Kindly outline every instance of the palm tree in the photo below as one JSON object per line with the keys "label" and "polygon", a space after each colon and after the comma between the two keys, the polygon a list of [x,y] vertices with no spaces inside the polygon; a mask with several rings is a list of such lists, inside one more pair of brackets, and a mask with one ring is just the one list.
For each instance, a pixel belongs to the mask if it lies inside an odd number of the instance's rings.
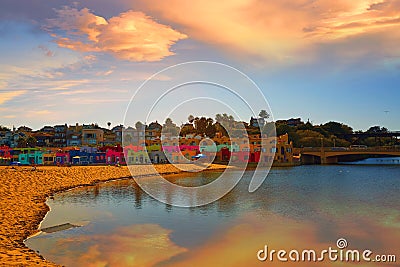
{"label": "palm tree", "polygon": [[260,117],[266,120],[266,119],[270,118],[270,114],[265,110],[261,110],[259,114],[259,118]]}
{"label": "palm tree", "polygon": [[215,121],[221,123],[221,122],[223,119],[222,115],[220,114],[216,114],[215,119]]}

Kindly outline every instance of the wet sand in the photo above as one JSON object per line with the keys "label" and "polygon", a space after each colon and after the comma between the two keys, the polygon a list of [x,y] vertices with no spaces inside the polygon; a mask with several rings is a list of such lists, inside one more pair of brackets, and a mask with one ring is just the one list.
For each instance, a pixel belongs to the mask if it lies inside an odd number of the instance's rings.
{"label": "wet sand", "polygon": [[[84,185],[92,185],[98,182],[130,177],[131,175],[127,167],[101,166],[57,167],[45,167],[41,166],[34,171],[29,167],[15,167],[15,169],[8,167],[0,167],[0,206],[1,210],[0,229],[0,265],[5,266],[58,266],[48,261],[34,251],[26,247],[23,242],[28,237],[38,232],[38,226],[50,208],[45,204],[46,198],[57,192]],[[154,168],[150,165],[139,165],[131,167],[136,176],[146,176],[154,173]],[[182,171],[171,165],[166,164],[162,165],[153,165],[160,174],[175,174]],[[221,170],[227,167],[224,165],[213,164],[207,169],[212,170]],[[182,169],[194,168],[194,165],[181,165]]]}

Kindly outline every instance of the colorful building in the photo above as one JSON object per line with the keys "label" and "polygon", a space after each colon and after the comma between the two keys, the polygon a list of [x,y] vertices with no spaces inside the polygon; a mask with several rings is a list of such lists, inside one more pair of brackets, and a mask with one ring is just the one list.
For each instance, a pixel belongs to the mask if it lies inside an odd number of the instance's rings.
{"label": "colorful building", "polygon": [[149,124],[145,129],[145,139],[147,140],[151,140],[162,137],[161,136],[162,127],[157,121]]}
{"label": "colorful building", "polygon": [[61,151],[56,152],[55,155],[55,164],[60,165],[62,165],[70,163],[70,156],[68,152],[66,152],[59,150]]}
{"label": "colorful building", "polygon": [[148,152],[149,160],[150,158],[151,163],[157,164],[160,163],[166,163],[168,162],[167,155],[162,151],[151,151],[153,152]]}
{"label": "colorful building", "polygon": [[148,154],[144,149],[143,146],[135,146],[133,149],[133,145],[132,147],[128,148],[125,150],[126,160],[127,164],[131,165],[136,164],[147,164],[151,163],[151,161]]}
{"label": "colorful building", "polygon": [[106,164],[121,164],[125,165],[126,163],[125,157],[123,151],[120,151],[109,149],[106,152],[105,156],[106,158]]}
{"label": "colorful building", "polygon": [[0,165],[7,165],[11,162],[12,158],[12,153],[11,155],[12,149],[7,146],[0,146]]}
{"label": "colorful building", "polygon": [[284,134],[286,135],[279,136],[276,140],[275,152],[275,156],[274,161],[280,163],[293,163],[293,146],[292,142],[289,142],[289,138],[288,134]]}
{"label": "colorful building", "polygon": [[36,148],[21,148],[20,150],[19,148],[18,160],[21,164],[26,165],[38,165],[43,163],[43,152],[39,150]]}
{"label": "colorful building", "polygon": [[90,128],[85,128],[85,125],[82,130],[82,139],[81,144],[84,146],[98,146],[103,144],[104,140],[104,132],[102,129]]}
{"label": "colorful building", "polygon": [[42,161],[43,165],[54,165],[56,160],[56,153],[50,152],[44,152],[42,156],[43,156],[43,160]]}

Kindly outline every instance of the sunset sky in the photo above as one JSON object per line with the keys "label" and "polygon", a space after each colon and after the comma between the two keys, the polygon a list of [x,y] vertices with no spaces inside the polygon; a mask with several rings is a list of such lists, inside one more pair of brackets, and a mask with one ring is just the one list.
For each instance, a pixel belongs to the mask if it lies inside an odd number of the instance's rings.
{"label": "sunset sky", "polygon": [[[348,123],[356,129],[367,129],[375,124],[400,131],[398,116],[400,109],[400,0],[337,0],[291,0],[269,1],[254,0],[192,1],[176,0],[166,1],[144,0],[85,0],[77,2],[62,0],[1,0],[0,8],[0,125],[11,126],[26,125],[36,129],[44,125],[86,123],[96,122],[105,127],[108,120],[114,125],[121,123],[130,98],[139,86],[154,73],[174,64],[196,60],[214,61],[227,64],[247,74],[259,86],[269,102],[275,119],[299,117],[317,124],[333,120]],[[184,114],[175,120],[179,125],[188,116]]]}

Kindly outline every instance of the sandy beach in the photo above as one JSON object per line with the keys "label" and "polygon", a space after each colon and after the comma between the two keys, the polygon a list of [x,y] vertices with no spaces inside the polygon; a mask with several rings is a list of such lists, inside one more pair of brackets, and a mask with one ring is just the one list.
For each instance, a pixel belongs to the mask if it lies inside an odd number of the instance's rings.
{"label": "sandy beach", "polygon": [[[83,185],[90,185],[99,182],[128,177],[132,176],[127,167],[101,166],[59,167],[46,167],[40,166],[33,172],[30,167],[17,167],[13,169],[9,167],[0,167],[0,178],[1,182],[0,191],[1,224],[0,233],[0,265],[5,266],[58,266],[55,264],[47,261],[34,251],[26,247],[22,241],[28,237],[38,232],[38,226],[48,211],[49,207],[45,204],[46,198],[57,192]],[[140,165],[132,167],[136,176],[143,176],[153,174],[154,170],[152,166]],[[155,165],[156,170],[161,174],[172,174],[181,172],[182,171],[171,165],[166,164],[164,165]],[[212,170],[221,170],[227,166],[213,164],[207,169]],[[185,165],[182,169],[193,168],[193,165]]]}

